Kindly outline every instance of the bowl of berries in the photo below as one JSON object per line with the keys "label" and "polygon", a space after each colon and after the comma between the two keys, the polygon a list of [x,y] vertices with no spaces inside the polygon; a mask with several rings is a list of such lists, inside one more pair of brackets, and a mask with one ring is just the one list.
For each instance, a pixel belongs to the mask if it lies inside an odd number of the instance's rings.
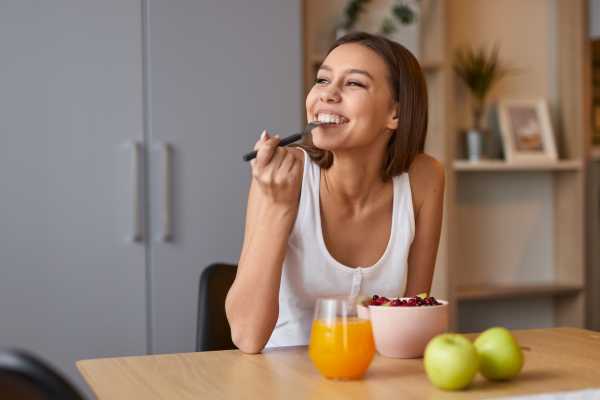
{"label": "bowl of berries", "polygon": [[426,346],[430,339],[439,334],[448,331],[448,302],[425,294],[412,297],[388,298],[376,295],[359,302],[357,309],[359,316],[368,317],[371,321],[376,350],[385,357],[400,358],[417,358],[422,357]]}

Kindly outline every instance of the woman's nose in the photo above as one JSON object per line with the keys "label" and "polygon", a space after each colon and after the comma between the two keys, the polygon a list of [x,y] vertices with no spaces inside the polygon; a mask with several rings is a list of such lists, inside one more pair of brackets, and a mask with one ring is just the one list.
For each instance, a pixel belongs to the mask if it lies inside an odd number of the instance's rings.
{"label": "woman's nose", "polygon": [[337,102],[340,100],[340,96],[338,90],[332,85],[324,89],[323,87],[323,89],[320,94],[320,99],[322,102],[329,103]]}

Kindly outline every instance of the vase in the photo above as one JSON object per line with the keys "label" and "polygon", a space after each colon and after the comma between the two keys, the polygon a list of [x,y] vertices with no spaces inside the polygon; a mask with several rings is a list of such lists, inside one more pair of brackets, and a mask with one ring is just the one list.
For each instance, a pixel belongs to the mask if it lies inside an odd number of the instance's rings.
{"label": "vase", "polygon": [[474,162],[481,160],[482,146],[482,132],[472,129],[466,133],[466,140],[467,160]]}

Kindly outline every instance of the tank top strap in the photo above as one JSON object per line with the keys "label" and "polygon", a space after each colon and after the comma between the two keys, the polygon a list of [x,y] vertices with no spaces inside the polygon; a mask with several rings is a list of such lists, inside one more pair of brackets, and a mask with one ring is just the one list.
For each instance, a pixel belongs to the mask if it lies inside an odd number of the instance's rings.
{"label": "tank top strap", "polygon": [[300,195],[299,207],[294,229],[295,231],[301,227],[306,219],[310,214],[313,208],[314,196],[316,185],[316,179],[320,179],[319,167],[313,162],[305,149],[298,147],[304,153],[303,172]]}
{"label": "tank top strap", "polygon": [[396,202],[395,207],[405,213],[405,216],[398,215],[399,218],[406,217],[409,221],[412,234],[415,232],[415,223],[413,206],[412,195],[412,191],[408,172],[393,177],[396,180],[394,201]]}

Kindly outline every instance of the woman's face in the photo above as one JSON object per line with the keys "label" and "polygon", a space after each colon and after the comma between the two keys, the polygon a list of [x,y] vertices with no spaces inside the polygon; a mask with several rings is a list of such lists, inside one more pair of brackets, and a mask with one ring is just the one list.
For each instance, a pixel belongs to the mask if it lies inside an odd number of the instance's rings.
{"label": "woman's face", "polygon": [[319,69],[315,83],[306,98],[307,121],[333,121],[337,123],[320,126],[312,130],[312,139],[315,146],[324,150],[340,150],[367,146],[376,141],[388,142],[390,130],[396,129],[397,123],[395,105],[388,78],[387,66],[381,57],[371,49],[355,43],[347,43],[339,46],[330,52]]}

